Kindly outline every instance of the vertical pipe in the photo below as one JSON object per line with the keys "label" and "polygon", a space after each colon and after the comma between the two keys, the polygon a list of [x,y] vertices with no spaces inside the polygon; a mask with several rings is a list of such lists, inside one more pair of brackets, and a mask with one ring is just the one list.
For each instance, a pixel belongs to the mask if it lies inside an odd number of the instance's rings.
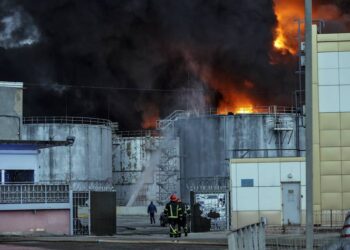
{"label": "vertical pipe", "polygon": [[73,235],[74,234],[73,225],[73,191],[71,190],[69,190],[69,196],[70,212],[70,235]]}
{"label": "vertical pipe", "polygon": [[305,87],[306,109],[306,249],[313,249],[313,186],[313,170],[312,137],[312,0],[305,0]]}

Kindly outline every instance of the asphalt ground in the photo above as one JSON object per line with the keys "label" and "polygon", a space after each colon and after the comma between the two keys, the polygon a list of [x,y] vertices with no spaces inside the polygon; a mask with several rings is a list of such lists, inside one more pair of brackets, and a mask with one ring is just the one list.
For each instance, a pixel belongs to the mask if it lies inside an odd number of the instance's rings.
{"label": "asphalt ground", "polygon": [[[111,236],[62,236],[42,235],[0,236],[0,250],[34,250],[67,249],[82,249],[86,250],[93,249],[101,250],[108,249],[150,249],[154,250],[163,249],[205,249],[227,249],[227,236],[230,231],[224,231],[197,233],[191,233],[186,237],[182,237],[175,240],[169,237],[167,227],[160,227],[158,219],[156,224],[150,224],[148,216],[118,216],[117,223],[117,235]],[[305,238],[303,233],[292,234],[275,234],[266,236],[267,244],[273,247],[268,249],[275,249],[276,242],[281,246],[295,246],[295,241],[300,247]],[[322,246],[330,239],[334,242],[339,242],[339,233],[323,233],[321,234],[315,234],[315,238]],[[293,249],[303,249],[297,247]]]}
{"label": "asphalt ground", "polygon": [[27,250],[72,249],[82,249],[86,250],[95,249],[99,250],[112,249],[148,249],[152,250],[165,249],[171,250],[174,249],[202,249],[206,250],[213,249],[227,249],[227,232],[217,232],[191,233],[186,237],[176,238],[176,240],[168,235],[169,231],[168,227],[161,227],[158,218],[156,218],[156,224],[150,224],[148,216],[118,216],[117,221],[117,235],[113,236],[105,236],[101,237],[95,236],[66,236],[38,235],[4,236],[0,237],[0,250]]}
{"label": "asphalt ground", "polygon": [[101,250],[118,249],[134,250],[138,249],[155,250],[163,250],[161,249],[174,250],[198,249],[207,250],[211,250],[228,249],[227,246],[217,246],[213,245],[207,246],[193,244],[187,245],[180,244],[175,242],[172,244],[133,244],[129,243],[125,244],[119,243],[97,243],[75,242],[19,242],[17,243],[10,243],[0,244],[0,250],[64,250],[74,250],[78,249],[87,250]]}

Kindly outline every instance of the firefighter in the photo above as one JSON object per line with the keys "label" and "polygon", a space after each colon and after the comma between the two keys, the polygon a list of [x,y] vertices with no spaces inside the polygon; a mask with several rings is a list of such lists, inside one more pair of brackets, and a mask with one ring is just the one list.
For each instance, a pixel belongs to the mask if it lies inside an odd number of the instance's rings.
{"label": "firefighter", "polygon": [[170,237],[181,237],[181,232],[178,231],[177,224],[180,217],[182,217],[182,209],[178,203],[177,202],[177,198],[175,194],[172,194],[170,197],[170,202],[166,204],[164,211],[164,214],[167,216],[169,225],[170,233]]}
{"label": "firefighter", "polygon": [[185,236],[189,235],[188,234],[187,220],[188,212],[186,208],[186,205],[183,203],[182,202],[180,198],[178,198],[177,201],[182,211],[182,215],[183,216],[179,217],[178,224],[178,229],[181,234],[181,228],[183,228]]}

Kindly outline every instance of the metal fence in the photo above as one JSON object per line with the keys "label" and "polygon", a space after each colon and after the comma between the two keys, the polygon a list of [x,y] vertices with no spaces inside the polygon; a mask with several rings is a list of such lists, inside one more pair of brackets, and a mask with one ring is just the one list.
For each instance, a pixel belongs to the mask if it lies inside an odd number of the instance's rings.
{"label": "metal fence", "polygon": [[35,116],[31,117],[24,117],[23,119],[23,123],[26,124],[55,124],[53,123],[62,124],[78,124],[97,125],[102,125],[109,126],[118,127],[118,123],[114,123],[107,119],[94,118],[88,117],[83,117],[63,116]]}
{"label": "metal fence", "polygon": [[57,185],[35,184],[11,184],[9,185],[0,185],[0,204],[17,204],[40,203],[69,203],[69,185]]}
{"label": "metal fence", "polygon": [[345,218],[349,210],[323,210],[321,211],[314,211],[314,221],[315,229],[320,228],[318,227],[327,228],[339,228],[343,226]]}
{"label": "metal fence", "polygon": [[265,250],[265,244],[266,246],[264,223],[255,223],[257,224],[253,224],[243,227],[231,232],[228,236],[228,242],[229,250]]}
{"label": "metal fence", "polygon": [[83,191],[81,192],[73,192],[73,210],[72,214],[73,228],[73,235],[89,235],[90,233],[90,192]]}
{"label": "metal fence", "polygon": [[133,131],[120,131],[116,132],[116,135],[122,137],[159,137],[160,135],[160,134],[159,130],[135,130]]}
{"label": "metal fence", "polygon": [[[306,240],[305,236],[300,237],[296,236],[292,237],[282,237],[270,238],[266,239],[266,249],[270,250],[283,250],[306,249]],[[328,248],[331,246],[337,243],[341,240],[338,236],[329,236],[325,237],[315,238],[314,241],[313,245],[314,245],[313,249],[323,249],[327,250],[332,249],[344,249],[342,248]]]}

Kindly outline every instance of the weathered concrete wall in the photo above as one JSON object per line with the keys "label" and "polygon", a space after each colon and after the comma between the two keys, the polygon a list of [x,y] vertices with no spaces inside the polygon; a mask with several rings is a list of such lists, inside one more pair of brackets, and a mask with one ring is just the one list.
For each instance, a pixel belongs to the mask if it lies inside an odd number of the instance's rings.
{"label": "weathered concrete wall", "polygon": [[0,104],[1,102],[0,109],[0,139],[20,139],[21,128],[22,118],[23,110],[22,112],[23,94],[23,83],[0,82]]}
{"label": "weathered concrete wall", "polygon": [[24,235],[29,234],[46,234],[65,235],[69,235],[70,223],[70,214],[69,210],[36,210],[35,212],[31,211],[0,211],[0,234],[20,234]]}
{"label": "weathered concrete wall", "polygon": [[56,147],[48,149],[42,149],[39,155],[39,179],[42,181],[62,181],[72,183],[74,189],[84,189],[87,185],[100,186],[105,182],[112,184],[112,137],[110,127],[105,126],[77,124],[25,124],[23,127],[23,135],[24,139],[33,140],[66,140],[67,136],[75,136],[75,141],[72,147]]}
{"label": "weathered concrete wall", "polygon": [[187,187],[192,178],[205,177],[228,177],[228,159],[239,158],[276,157],[303,156],[305,147],[304,132],[301,122],[302,118],[294,114],[241,114],[237,115],[215,115],[196,117],[177,120],[175,126],[180,139],[181,177],[181,196],[187,202],[189,202],[189,191]]}

